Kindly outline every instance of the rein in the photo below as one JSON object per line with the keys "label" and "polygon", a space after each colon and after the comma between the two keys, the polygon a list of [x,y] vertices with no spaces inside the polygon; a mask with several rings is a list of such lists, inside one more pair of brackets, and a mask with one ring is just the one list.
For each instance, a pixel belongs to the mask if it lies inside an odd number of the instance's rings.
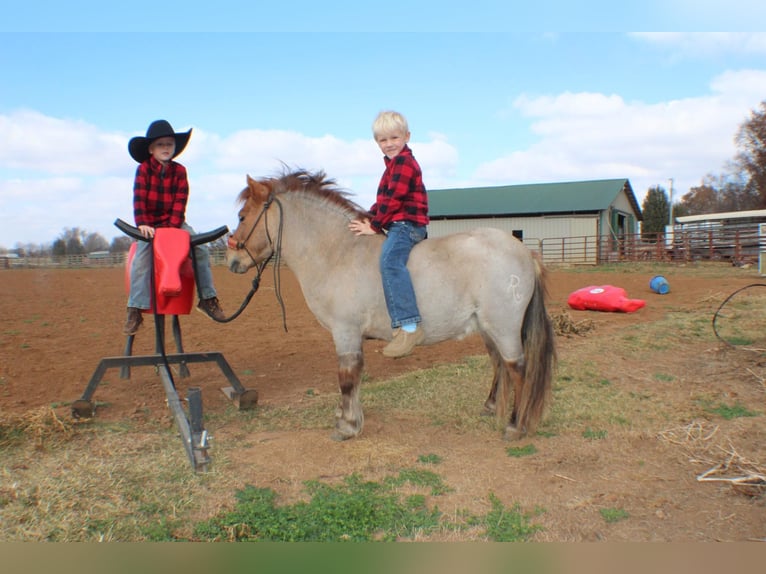
{"label": "rein", "polygon": [[[243,249],[254,262],[255,259],[248,249],[246,243],[250,238],[263,217],[267,237],[272,251],[269,256],[257,265],[257,273],[253,280],[251,289],[237,311],[232,315],[223,319],[212,318],[219,323],[227,323],[238,317],[249,303],[259,287],[261,276],[267,264],[274,258],[274,281],[276,297],[281,309],[284,331],[288,331],[286,323],[286,312],[281,292],[281,275],[280,270],[283,227],[283,214],[282,203],[271,193],[264,203],[261,211],[253,224],[244,241],[238,241],[234,248],[238,250]],[[269,233],[268,222],[268,209],[274,201],[279,208],[280,216],[276,244]]]}

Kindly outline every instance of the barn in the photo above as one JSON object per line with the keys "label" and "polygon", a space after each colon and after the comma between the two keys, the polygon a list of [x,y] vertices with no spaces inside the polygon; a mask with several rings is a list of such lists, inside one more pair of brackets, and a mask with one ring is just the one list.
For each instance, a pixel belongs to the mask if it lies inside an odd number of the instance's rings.
{"label": "barn", "polygon": [[430,238],[479,227],[496,227],[510,232],[532,249],[540,252],[546,262],[582,263],[594,264],[618,257],[627,237],[633,238],[638,232],[638,223],[642,218],[641,210],[628,179],[606,179],[600,180],[429,190]]}

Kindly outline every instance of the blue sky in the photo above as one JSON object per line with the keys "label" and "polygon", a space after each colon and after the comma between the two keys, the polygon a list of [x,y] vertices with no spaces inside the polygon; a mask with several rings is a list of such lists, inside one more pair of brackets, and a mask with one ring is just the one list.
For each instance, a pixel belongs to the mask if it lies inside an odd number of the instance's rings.
{"label": "blue sky", "polygon": [[[150,121],[165,117],[178,130],[195,129],[187,150],[177,159],[189,169],[191,195],[186,218],[199,231],[236,223],[235,197],[244,185],[246,173],[259,178],[277,173],[283,165],[326,171],[368,208],[384,163],[369,128],[378,110],[395,108],[409,118],[414,151],[429,189],[627,177],[640,201],[653,184],[667,188],[672,177],[676,200],[709,173],[722,173],[736,152],[733,139],[738,127],[766,96],[766,32],[686,32],[632,33],[618,30],[618,18],[642,30],[742,28],[747,22],[762,23],[766,10],[760,4],[734,0],[720,13],[704,4],[678,0],[617,9],[613,3],[588,2],[549,11],[556,16],[540,22],[533,10],[478,0],[465,15],[436,2],[358,6],[359,2],[282,3],[274,7],[252,7],[243,2],[218,2],[215,12],[194,13],[171,2],[108,8],[103,2],[33,2],[5,8],[0,43],[0,247],[53,242],[65,228],[76,227],[112,238],[121,234],[112,224],[117,217],[132,221],[131,198],[135,164],[126,151],[129,137],[143,135]],[[602,6],[610,15],[593,18]]]}

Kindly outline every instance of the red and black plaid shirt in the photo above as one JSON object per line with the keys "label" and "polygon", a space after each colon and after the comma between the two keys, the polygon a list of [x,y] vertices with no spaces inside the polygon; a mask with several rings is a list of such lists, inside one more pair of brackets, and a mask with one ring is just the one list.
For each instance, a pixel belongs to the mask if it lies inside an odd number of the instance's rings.
{"label": "red and black plaid shirt", "polygon": [[136,226],[145,225],[153,227],[170,227],[179,228],[185,220],[185,211],[189,192],[189,188],[186,169],[182,164],[172,161],[165,165],[158,161],[153,156],[139,165],[135,173],[133,205]]}
{"label": "red and black plaid shirt", "polygon": [[422,172],[409,147],[405,145],[401,152],[392,159],[384,156],[386,168],[381,178],[377,192],[375,204],[370,208],[370,226],[377,231],[387,228],[392,222],[404,220],[413,222],[419,225],[425,225],[429,224],[427,194],[422,179]]}

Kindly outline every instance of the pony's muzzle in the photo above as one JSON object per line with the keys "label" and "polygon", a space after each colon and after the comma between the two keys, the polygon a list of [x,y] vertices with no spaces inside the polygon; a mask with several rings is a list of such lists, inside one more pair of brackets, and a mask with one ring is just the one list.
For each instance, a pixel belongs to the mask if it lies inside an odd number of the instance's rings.
{"label": "pony's muzzle", "polygon": [[227,246],[229,249],[236,250],[240,250],[244,247],[243,243],[235,240],[233,236],[229,236],[227,240]]}

